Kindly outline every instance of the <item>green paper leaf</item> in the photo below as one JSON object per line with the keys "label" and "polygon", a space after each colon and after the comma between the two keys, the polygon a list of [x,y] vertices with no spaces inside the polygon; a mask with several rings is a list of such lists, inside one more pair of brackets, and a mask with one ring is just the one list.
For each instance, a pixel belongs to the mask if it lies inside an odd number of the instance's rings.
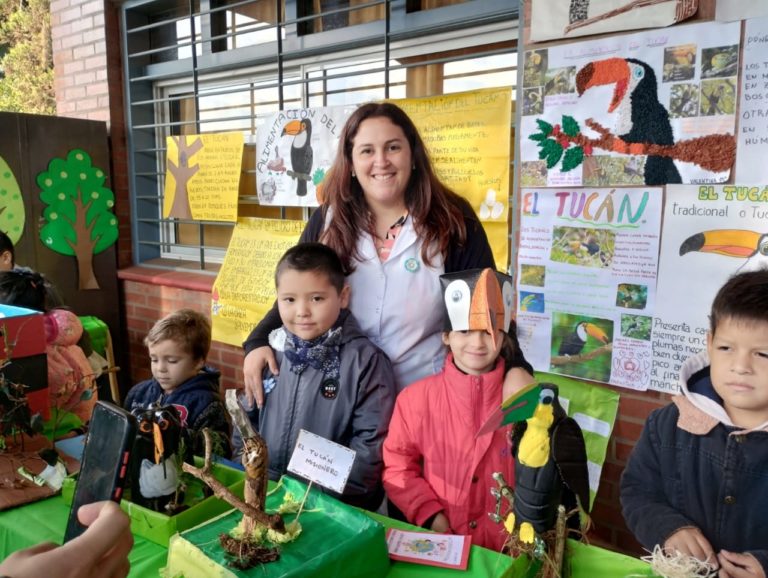
{"label": "green paper leaf", "polygon": [[532,134],[528,137],[530,140],[537,141],[542,141],[546,139],[547,135],[543,133],[539,132],[541,133],[536,133]]}
{"label": "green paper leaf", "polygon": [[572,137],[577,136],[580,132],[580,127],[577,121],[572,117],[567,115],[563,115],[562,120],[562,130],[565,135]]}
{"label": "green paper leaf", "polygon": [[540,129],[545,135],[549,135],[552,132],[553,126],[545,121],[537,118],[536,122]]}
{"label": "green paper leaf", "polygon": [[551,151],[547,158],[547,168],[553,168],[559,161],[563,153],[563,148],[558,148],[560,149]]}
{"label": "green paper leaf", "polygon": [[570,148],[566,151],[564,156],[561,171],[566,172],[578,167],[582,163],[584,155],[583,154],[583,148],[580,146]]}

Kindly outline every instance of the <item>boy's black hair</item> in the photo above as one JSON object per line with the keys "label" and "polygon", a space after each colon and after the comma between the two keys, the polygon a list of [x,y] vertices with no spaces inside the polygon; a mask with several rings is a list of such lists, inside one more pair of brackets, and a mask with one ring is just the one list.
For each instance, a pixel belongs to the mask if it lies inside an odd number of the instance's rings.
{"label": "boy's black hair", "polygon": [[768,268],[763,268],[758,270],[735,274],[720,288],[713,302],[710,315],[710,329],[713,336],[715,334],[718,324],[725,319],[732,319],[745,322],[763,322],[768,323]]}
{"label": "boy's black hair", "polygon": [[11,240],[8,235],[4,232],[0,230],[0,255],[5,252],[10,252],[11,256],[11,265],[14,266],[15,264],[15,251],[14,246]]}
{"label": "boy's black hair", "polygon": [[275,279],[275,285],[279,287],[279,277],[285,270],[293,270],[301,272],[313,272],[325,275],[340,294],[345,283],[344,269],[341,260],[335,251],[322,243],[311,242],[297,244],[288,250],[281,258],[276,266]]}
{"label": "boy's black hair", "polygon": [[39,273],[32,271],[14,269],[14,270],[0,272],[0,303],[21,307],[43,312],[47,311],[50,305],[49,292],[49,285],[45,278]]}
{"label": "boy's black hair", "polygon": [[196,311],[189,309],[182,309],[168,315],[156,322],[144,339],[144,344],[148,347],[165,340],[170,340],[175,342],[192,355],[194,360],[205,360],[209,352],[211,343],[211,324],[206,316]]}

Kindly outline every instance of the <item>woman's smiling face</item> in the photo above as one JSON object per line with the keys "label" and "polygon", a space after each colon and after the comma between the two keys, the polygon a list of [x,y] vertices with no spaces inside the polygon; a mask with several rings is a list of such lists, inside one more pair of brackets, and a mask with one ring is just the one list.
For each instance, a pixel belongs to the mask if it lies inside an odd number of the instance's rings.
{"label": "woman's smiling face", "polygon": [[372,207],[397,207],[405,204],[405,192],[412,173],[412,150],[402,129],[393,123],[386,117],[372,117],[361,122],[357,133],[352,142],[352,162],[355,176],[360,184],[367,202]]}

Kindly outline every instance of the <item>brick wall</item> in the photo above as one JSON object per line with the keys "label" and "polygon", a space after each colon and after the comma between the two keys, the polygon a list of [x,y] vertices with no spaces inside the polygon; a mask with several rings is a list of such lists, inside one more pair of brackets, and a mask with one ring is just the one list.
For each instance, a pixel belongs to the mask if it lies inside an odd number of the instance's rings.
{"label": "brick wall", "polygon": [[[181,308],[190,308],[210,317],[210,287],[204,286],[212,282],[212,278],[204,279],[198,290],[169,285],[163,285],[151,280],[145,281],[137,280],[138,275],[131,275],[130,271],[123,271],[120,275],[123,279],[123,287],[125,314],[125,324],[127,332],[127,347],[130,360],[130,382],[135,383],[151,377],[148,355],[143,340],[154,323],[163,316]],[[222,389],[242,386],[242,374],[243,353],[241,348],[220,343],[213,341],[207,362],[222,373],[221,383]]]}
{"label": "brick wall", "polygon": [[123,99],[123,91],[118,14],[117,6],[107,0],[51,0],[51,28],[54,70],[54,83],[58,116],[71,117],[106,121],[111,149],[111,186],[116,198],[115,212],[118,217],[120,230],[117,248],[119,268],[132,264],[131,251],[130,210]]}
{"label": "brick wall", "polygon": [[621,394],[617,418],[610,440],[599,489],[592,509],[592,519],[594,526],[592,534],[594,541],[602,546],[628,553],[642,555],[647,554],[627,529],[622,516],[619,498],[619,481],[628,457],[641,432],[646,418],[650,412],[669,403],[670,395],[652,391],[638,392],[621,388],[611,388]]}

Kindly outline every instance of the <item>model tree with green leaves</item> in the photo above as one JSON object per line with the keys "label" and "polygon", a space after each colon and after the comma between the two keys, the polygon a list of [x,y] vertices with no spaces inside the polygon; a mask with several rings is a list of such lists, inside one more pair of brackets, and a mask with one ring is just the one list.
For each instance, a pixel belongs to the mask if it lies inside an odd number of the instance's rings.
{"label": "model tree with green leaves", "polygon": [[92,160],[86,152],[80,149],[75,149],[69,152],[66,159],[55,158],[49,162],[48,170],[38,174],[37,182],[41,189],[40,198],[47,206],[42,213],[46,222],[40,232],[40,237],[45,246],[63,255],[75,256],[78,264],[79,289],[100,289],[93,270],[93,255],[102,252],[114,243],[119,235],[117,219],[113,212],[114,198],[112,191],[104,186],[106,175],[100,168],[92,166]]}
{"label": "model tree with green leaves", "polygon": [[5,160],[0,156],[0,231],[4,231],[15,245],[19,240],[23,232],[25,219],[25,210],[19,185],[11,169]]}

